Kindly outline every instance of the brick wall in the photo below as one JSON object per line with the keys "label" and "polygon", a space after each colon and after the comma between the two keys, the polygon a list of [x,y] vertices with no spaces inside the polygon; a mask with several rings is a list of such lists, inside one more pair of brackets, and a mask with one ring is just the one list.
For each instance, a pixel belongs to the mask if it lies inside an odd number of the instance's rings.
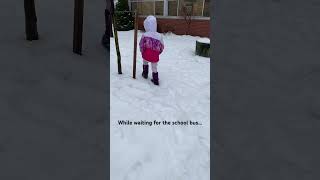
{"label": "brick wall", "polygon": [[[178,35],[182,35],[186,34],[187,25],[186,24],[185,20],[181,18],[165,18],[159,17],[157,18],[158,24],[158,32],[162,33],[170,31]],[[190,35],[195,36],[206,37],[210,37],[210,20],[196,19],[194,19],[191,24],[190,31]],[[144,30],[143,23],[143,22],[145,18],[143,17],[139,17],[138,26],[139,26],[139,30]]]}

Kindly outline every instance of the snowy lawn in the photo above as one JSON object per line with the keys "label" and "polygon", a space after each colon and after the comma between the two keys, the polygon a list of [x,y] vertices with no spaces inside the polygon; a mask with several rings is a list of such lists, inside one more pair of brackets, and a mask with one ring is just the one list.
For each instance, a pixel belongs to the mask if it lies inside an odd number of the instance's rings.
{"label": "snowy lawn", "polygon": [[[138,46],[137,63],[137,79],[132,79],[133,43],[133,31],[119,32],[119,41],[122,59],[122,75],[118,75],[117,70],[117,60],[114,39],[111,39],[111,60],[110,64],[111,108],[111,179],[116,180],[209,180],[210,148],[210,59],[201,57],[194,55],[196,40],[200,37],[184,36],[179,36],[172,34],[164,35],[165,48],[163,53],[160,57],[160,61],[158,67],[160,86],[156,86],[150,81],[151,75],[151,69],[149,69],[149,77],[147,80],[141,77],[142,69],[142,59]],[[197,126],[187,125],[175,125],[177,126],[167,125],[151,126],[147,125],[141,126],[126,126],[117,124],[119,120],[142,121],[168,121],[172,122],[179,121],[197,121],[202,124]],[[138,33],[138,43],[142,34]]]}

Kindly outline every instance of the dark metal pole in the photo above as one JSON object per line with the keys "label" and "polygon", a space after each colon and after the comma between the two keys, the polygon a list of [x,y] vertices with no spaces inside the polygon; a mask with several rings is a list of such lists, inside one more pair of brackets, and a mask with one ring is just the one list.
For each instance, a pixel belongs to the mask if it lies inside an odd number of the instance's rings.
{"label": "dark metal pole", "polygon": [[110,46],[110,37],[113,37],[112,25],[112,21],[114,10],[114,5],[113,0],[106,0],[106,8],[104,13],[105,17],[105,30],[104,34],[102,38],[102,45],[109,50]]}
{"label": "dark metal pole", "polygon": [[112,30],[112,15],[111,15],[109,10],[107,9],[105,9],[105,30],[102,40],[102,44],[105,48],[109,49],[110,41],[110,37],[114,37],[110,35],[113,35]]}
{"label": "dark metal pole", "polygon": [[113,0],[110,0],[111,4],[111,11],[110,16],[109,27],[108,27],[110,30],[110,36],[113,37],[112,24],[112,19],[114,15],[114,11],[115,7],[114,9],[114,4]]}
{"label": "dark metal pole", "polygon": [[74,25],[73,42],[73,52],[80,55],[82,54],[82,45],[83,27],[83,22],[84,4],[84,0],[75,0],[74,7]]}
{"label": "dark metal pole", "polygon": [[39,39],[38,35],[37,26],[37,20],[35,4],[34,0],[24,0],[24,4],[25,18],[25,25],[26,39],[30,41],[34,40],[38,40]]}

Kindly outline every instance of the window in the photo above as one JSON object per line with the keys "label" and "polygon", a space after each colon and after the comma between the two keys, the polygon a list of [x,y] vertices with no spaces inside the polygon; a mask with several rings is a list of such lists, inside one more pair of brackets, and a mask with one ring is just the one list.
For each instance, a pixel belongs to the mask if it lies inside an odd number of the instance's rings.
{"label": "window", "polygon": [[178,6],[177,0],[169,0],[168,3],[168,15],[171,16],[177,16],[177,7],[178,9],[177,4]]}
{"label": "window", "polygon": [[154,1],[152,2],[153,1],[149,1],[145,2],[131,2],[131,9],[132,11],[137,10],[140,15],[154,15]]}
{"label": "window", "polygon": [[205,0],[204,5],[203,16],[206,17],[210,17],[210,0]]}
{"label": "window", "polygon": [[193,16],[200,16],[209,17],[210,15],[210,10],[209,3],[210,5],[210,0],[129,0],[129,2],[133,11],[137,9],[139,14],[141,15],[145,15],[170,16],[184,16],[184,12],[183,7],[186,7],[190,13],[191,11]]}
{"label": "window", "polygon": [[161,0],[160,1],[159,0],[155,1],[155,15],[161,15],[161,16],[165,14],[163,14],[164,12],[164,2],[165,1]]}
{"label": "window", "polygon": [[179,16],[183,16],[184,15],[183,8],[185,6],[187,7],[188,11],[192,11],[192,15],[195,16],[202,16],[203,10],[203,1],[205,0],[179,0]]}

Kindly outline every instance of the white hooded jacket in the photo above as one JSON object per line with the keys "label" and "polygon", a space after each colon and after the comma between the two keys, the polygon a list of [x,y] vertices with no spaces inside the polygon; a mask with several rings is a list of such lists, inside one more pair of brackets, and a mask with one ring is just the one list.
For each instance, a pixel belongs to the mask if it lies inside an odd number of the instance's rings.
{"label": "white hooded jacket", "polygon": [[162,35],[161,34],[157,32],[157,22],[155,17],[153,16],[149,16],[145,19],[144,23],[144,27],[146,32],[142,35],[139,45],[140,47],[140,51],[142,54],[143,59],[148,61],[151,62],[158,62],[159,60],[159,56],[162,52],[164,48],[164,44],[163,42]]}
{"label": "white hooded jacket", "polygon": [[159,40],[163,45],[163,39],[161,34],[157,32],[157,22],[156,17],[152,16],[148,16],[145,20],[144,23],[144,27],[146,32],[142,35],[144,36],[153,38]]}

